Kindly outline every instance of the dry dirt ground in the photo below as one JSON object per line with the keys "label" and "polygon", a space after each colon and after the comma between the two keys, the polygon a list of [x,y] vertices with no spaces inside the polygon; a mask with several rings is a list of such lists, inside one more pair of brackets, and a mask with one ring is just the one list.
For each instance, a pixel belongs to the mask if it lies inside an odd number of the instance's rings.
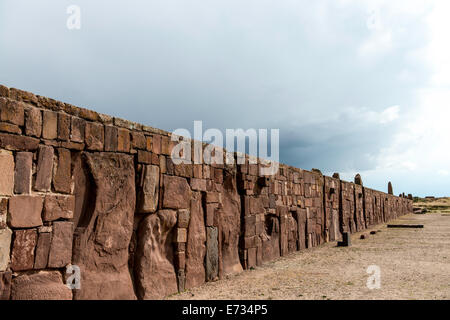
{"label": "dry dirt ground", "polygon": [[[294,253],[257,268],[234,275],[220,281],[207,283],[200,287],[168,297],[168,299],[228,299],[232,300],[261,299],[288,300],[299,299],[437,299],[450,299],[450,214],[437,212],[420,215],[411,214],[390,222],[390,224],[424,224],[424,229],[388,229],[385,224],[352,235],[352,246],[344,248],[336,247],[336,243],[328,243],[316,248]],[[380,266],[381,276],[381,289],[368,289],[366,284],[369,276],[366,269],[371,265]],[[374,235],[370,235],[364,240],[359,239],[361,234],[368,234],[373,230],[380,230]]]}

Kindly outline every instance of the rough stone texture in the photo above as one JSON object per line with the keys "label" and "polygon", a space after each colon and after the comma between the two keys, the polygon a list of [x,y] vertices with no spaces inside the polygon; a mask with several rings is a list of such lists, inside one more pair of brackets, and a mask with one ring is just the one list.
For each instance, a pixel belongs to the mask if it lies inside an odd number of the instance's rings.
{"label": "rough stone texture", "polygon": [[0,229],[0,272],[7,270],[9,262],[10,262],[10,248],[11,244],[12,232],[10,229],[6,228],[7,229]]}
{"label": "rough stone texture", "polygon": [[41,232],[38,236],[37,246],[36,247],[35,256],[34,269],[43,269],[47,268],[50,249],[51,243],[51,233],[49,232]]}
{"label": "rough stone texture", "polygon": [[43,114],[43,122],[42,137],[49,140],[56,139],[57,137],[58,131],[58,114],[54,112],[50,111],[44,111]]}
{"label": "rough stone texture", "polygon": [[85,129],[85,140],[86,146],[88,150],[98,151],[102,151],[104,146],[104,129],[103,125],[91,122],[86,122]]}
{"label": "rough stone texture", "polygon": [[25,116],[26,114],[25,130],[25,134],[28,136],[33,136],[39,138],[41,137],[42,131],[42,115],[40,110],[35,108],[31,108],[27,110],[26,109]]}
{"label": "rough stone texture", "polygon": [[0,98],[0,121],[4,121],[20,126],[24,126],[24,103],[16,101],[3,98]]}
{"label": "rough stone texture", "polygon": [[58,151],[58,160],[56,163],[55,173],[53,179],[53,184],[55,191],[68,194],[71,193],[72,178],[71,177],[71,152],[66,149],[60,148],[56,151]]}
{"label": "rough stone texture", "polygon": [[122,154],[96,153],[84,153],[89,173],[93,178],[93,183],[95,187],[95,200],[81,213],[76,230],[76,236],[74,240],[74,250],[73,263],[81,268],[82,282],[82,289],[75,292],[75,299],[135,299],[134,291],[128,266],[128,247],[131,239],[133,228],[133,219],[135,207],[135,177],[133,157]]}
{"label": "rough stone texture", "polygon": [[62,274],[58,271],[41,271],[33,274],[24,274],[17,277],[12,280],[11,297],[12,300],[72,300],[72,292],[63,282]]}
{"label": "rough stone texture", "polygon": [[0,177],[1,175],[0,184],[0,195],[4,195],[8,196],[12,195],[14,186],[14,158],[12,154],[8,152],[0,150]]}
{"label": "rough stone texture", "polygon": [[8,205],[8,198],[0,198],[0,229],[6,228],[7,224]]}
{"label": "rough stone texture", "polygon": [[12,273],[11,271],[7,271],[5,272],[0,272],[0,300],[8,300],[10,299],[11,287],[12,277]]}
{"label": "rough stone texture", "polygon": [[117,151],[118,141],[118,128],[113,126],[105,126],[105,151],[108,151],[113,152]]}
{"label": "rough stone texture", "polygon": [[177,218],[176,211],[172,210],[161,210],[154,214],[147,216],[141,223],[138,234],[139,241],[137,251],[135,266],[135,279],[137,287],[137,294],[140,299],[158,299],[177,292],[177,279],[173,263],[174,259],[172,240]]}
{"label": "rough stone texture", "polygon": [[152,213],[156,211],[158,207],[159,189],[159,184],[160,170],[158,166],[148,165],[144,165],[140,177],[138,195],[138,213]]}
{"label": "rough stone texture", "polygon": [[85,120],[82,119],[77,117],[72,117],[71,129],[71,133],[70,137],[71,141],[75,142],[82,143],[85,141]]}
{"label": "rough stone texture", "polygon": [[204,217],[201,200],[201,194],[197,192],[193,192],[191,199],[191,207],[190,211],[191,213],[188,237],[186,247],[186,274],[185,289],[188,289],[202,285],[205,281],[205,271],[204,262],[206,251],[205,240],[206,242],[206,233],[204,221]]}
{"label": "rough stone texture", "polygon": [[61,113],[58,113],[58,131],[57,129],[58,135],[58,139],[61,140],[65,141],[69,140],[70,136],[70,130],[71,120],[69,115]]}
{"label": "rough stone texture", "polygon": [[205,265],[206,273],[206,281],[212,281],[217,280],[218,276],[218,267],[219,262],[218,249],[218,231],[216,227],[207,227],[206,230],[207,231],[206,236],[206,261]]}
{"label": "rough stone texture", "polygon": [[16,161],[14,179],[15,183],[14,188],[14,192],[17,194],[30,194],[31,190],[32,167],[33,155],[31,152],[18,152],[16,155]]}
{"label": "rough stone texture", "polygon": [[39,144],[39,140],[35,138],[23,136],[19,136],[5,133],[0,133],[0,148],[2,148],[13,151],[33,151],[37,149]]}
{"label": "rough stone texture", "polygon": [[57,220],[62,218],[65,219],[72,219],[74,215],[75,205],[75,197],[68,195],[46,195],[44,202],[44,216],[43,214],[44,221],[52,221]]}
{"label": "rough stone texture", "polygon": [[48,261],[48,267],[53,268],[60,268],[70,264],[72,256],[73,229],[73,222],[54,221],[53,224],[52,239],[51,243],[49,256]]}
{"label": "rough stone texture", "polygon": [[186,179],[179,177],[164,175],[164,183],[163,206],[164,208],[177,209],[184,209],[189,208],[190,204],[191,195],[191,191]]}
{"label": "rough stone texture", "polygon": [[50,191],[52,179],[53,163],[54,151],[52,147],[48,146],[39,146],[38,158],[37,169],[35,185],[34,189],[37,191]]}
{"label": "rough stone texture", "polygon": [[9,208],[10,218],[9,223],[12,228],[29,228],[43,225],[41,217],[43,206],[44,197],[38,196],[22,195],[24,196],[14,196],[10,198],[9,203]]}
{"label": "rough stone texture", "polygon": [[34,261],[34,257],[35,249],[37,241],[37,231],[34,229],[29,229],[25,230],[18,230],[14,231],[14,238],[11,256],[11,269],[14,271],[18,271],[29,270],[33,269]]}

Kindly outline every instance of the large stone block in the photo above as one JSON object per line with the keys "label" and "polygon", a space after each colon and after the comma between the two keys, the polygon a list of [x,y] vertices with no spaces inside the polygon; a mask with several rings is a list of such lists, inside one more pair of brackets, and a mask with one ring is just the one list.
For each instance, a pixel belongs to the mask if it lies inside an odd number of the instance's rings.
{"label": "large stone block", "polygon": [[8,203],[8,198],[1,198],[0,196],[0,229],[2,229],[6,227],[7,223]]}
{"label": "large stone block", "polygon": [[33,136],[39,138],[41,137],[42,131],[42,117],[41,110],[40,110],[36,108],[29,108],[25,113],[26,117],[25,126],[25,134],[28,136]]}
{"label": "large stone block", "polygon": [[58,132],[58,118],[57,113],[52,111],[44,110],[43,113],[43,125],[42,136],[44,139],[53,140],[57,138]]}
{"label": "large stone block", "polygon": [[163,297],[177,292],[177,279],[173,263],[174,259],[173,249],[171,241],[177,220],[176,211],[172,210],[161,210],[156,214],[149,215],[141,223],[139,229],[139,240],[135,264],[135,276],[137,287],[137,292],[140,299],[159,299]]}
{"label": "large stone block", "polygon": [[71,132],[70,138],[72,142],[84,143],[85,139],[85,124],[86,124],[85,120],[77,117],[72,117]]}
{"label": "large stone block", "polygon": [[117,151],[118,141],[118,128],[114,126],[105,126],[105,151],[113,152]]}
{"label": "large stone block", "polygon": [[70,136],[70,132],[71,118],[69,115],[62,113],[58,113],[58,139],[64,141],[65,141],[69,140]]}
{"label": "large stone block", "polygon": [[0,271],[5,271],[8,267],[10,260],[10,248],[11,244],[12,232],[10,229],[6,228],[7,229],[0,229]]}
{"label": "large stone block", "polygon": [[24,126],[24,104],[21,102],[10,100],[4,98],[0,98],[0,121],[4,121],[20,126]]}
{"label": "large stone block", "polygon": [[131,143],[130,134],[129,130],[121,128],[118,129],[117,151],[122,152],[128,152],[130,151]]}
{"label": "large stone block", "polygon": [[56,151],[58,151],[58,158],[54,175],[53,180],[53,184],[55,191],[62,193],[67,193],[67,194],[71,193],[72,182],[71,167],[71,153],[68,149],[60,148]]}
{"label": "large stone block", "polygon": [[88,150],[101,151],[103,150],[104,146],[104,126],[101,124],[90,122],[86,122],[85,131],[85,140],[86,146]]}
{"label": "large stone block", "polygon": [[39,148],[38,157],[37,170],[35,184],[34,190],[38,191],[50,191],[52,179],[53,164],[54,150],[51,146],[45,146],[41,145]]}
{"label": "large stone block", "polygon": [[24,274],[17,277],[12,280],[11,295],[11,300],[72,300],[72,291],[64,284],[62,276],[59,271],[41,271],[33,274]]}
{"label": "large stone block", "polygon": [[189,208],[190,204],[191,195],[191,191],[186,179],[179,177],[164,175],[164,183],[163,206],[164,208],[179,209],[184,209]]}
{"label": "large stone block", "polygon": [[35,255],[34,269],[43,269],[47,268],[50,249],[51,243],[51,235],[53,235],[49,232],[40,232],[38,236],[38,238]]}
{"label": "large stone block", "polygon": [[[80,217],[74,219],[77,223],[74,236],[73,263],[81,268],[81,289],[74,292],[75,299],[83,300],[90,299],[136,299],[128,266],[129,256],[129,248],[133,230],[134,215],[136,206],[135,175],[133,157],[125,154],[103,153],[84,153],[82,158],[85,168],[77,173],[77,175],[85,174],[93,179],[86,178],[86,185],[78,187],[89,192],[84,193],[77,189],[76,194],[84,198],[75,200],[86,203],[86,208],[81,204]],[[74,181],[83,181],[79,177],[75,176]]]}
{"label": "large stone block", "polygon": [[218,249],[218,231],[217,227],[207,227],[206,230],[207,231],[206,235],[206,265],[205,263],[206,271],[206,281],[213,281],[218,279],[219,254]]}
{"label": "large stone block", "polygon": [[24,230],[18,230],[14,231],[14,238],[11,257],[11,269],[14,271],[20,271],[29,270],[33,269],[34,263],[34,259],[35,249],[37,241],[37,231],[34,229],[28,229]]}
{"label": "large stone block", "polygon": [[62,218],[65,219],[72,219],[74,214],[75,206],[75,197],[70,195],[46,195],[44,203],[44,221],[52,221],[57,220]]}
{"label": "large stone block", "polygon": [[148,165],[143,165],[143,166],[140,178],[138,194],[138,213],[152,213],[156,211],[158,207],[159,189],[159,184],[160,170],[158,166]]}
{"label": "large stone block", "polygon": [[32,166],[33,154],[30,152],[18,152],[16,155],[16,163],[14,179],[15,183],[14,188],[14,192],[17,194],[30,194],[31,190]]}
{"label": "large stone block", "polygon": [[14,196],[10,198],[9,203],[9,210],[10,218],[9,223],[12,228],[28,228],[40,226],[42,225],[42,221],[41,217],[43,206],[43,202],[44,198],[41,196],[36,196],[25,195],[21,196]]}
{"label": "large stone block", "polygon": [[48,267],[53,268],[60,268],[65,266],[71,263],[72,255],[73,228],[73,222],[58,221],[54,221],[53,224],[52,239],[51,243],[49,256],[48,261]]}
{"label": "large stone block", "polygon": [[4,133],[0,133],[0,147],[8,150],[17,151],[33,151],[37,149],[39,144],[39,140],[35,138]]}
{"label": "large stone block", "polygon": [[4,151],[0,151],[0,177],[1,175],[0,184],[0,195],[4,195],[8,196],[12,195],[14,186],[14,158],[11,152]]}

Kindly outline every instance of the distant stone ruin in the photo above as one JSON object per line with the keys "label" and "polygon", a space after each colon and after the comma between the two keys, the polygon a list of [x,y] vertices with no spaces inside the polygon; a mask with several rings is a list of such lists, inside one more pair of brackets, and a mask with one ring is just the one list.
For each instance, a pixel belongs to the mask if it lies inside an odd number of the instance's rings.
{"label": "distant stone ruin", "polygon": [[338,175],[327,177],[317,170],[313,172],[282,165],[275,176],[260,177],[258,165],[246,163],[240,165],[174,164],[170,156],[174,144],[169,133],[143,125],[105,115],[16,89],[0,86],[0,299],[156,299],[240,272],[296,251],[306,250],[329,241],[341,241],[343,233],[354,233],[412,212],[411,198],[393,196],[391,182],[388,194],[363,187],[360,175],[352,183],[340,180]]}

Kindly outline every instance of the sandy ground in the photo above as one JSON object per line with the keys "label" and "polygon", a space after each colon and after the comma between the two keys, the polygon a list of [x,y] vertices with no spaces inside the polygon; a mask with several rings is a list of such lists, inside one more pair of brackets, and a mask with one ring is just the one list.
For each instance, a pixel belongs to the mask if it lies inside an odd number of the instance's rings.
{"label": "sandy ground", "polygon": [[[352,234],[352,247],[340,248],[336,247],[336,243],[328,243],[319,247],[291,254],[275,261],[216,282],[211,282],[180,294],[173,295],[167,299],[229,299],[233,300],[260,299],[289,300],[300,299],[438,299],[450,299],[450,214],[432,213],[423,215],[408,215],[389,223],[414,224],[424,224],[424,229],[389,229],[383,224],[360,233]],[[367,268],[372,264],[380,267],[380,288],[370,290],[367,286],[368,277]],[[369,234],[371,230],[380,231],[364,240],[359,239],[361,234]]]}

